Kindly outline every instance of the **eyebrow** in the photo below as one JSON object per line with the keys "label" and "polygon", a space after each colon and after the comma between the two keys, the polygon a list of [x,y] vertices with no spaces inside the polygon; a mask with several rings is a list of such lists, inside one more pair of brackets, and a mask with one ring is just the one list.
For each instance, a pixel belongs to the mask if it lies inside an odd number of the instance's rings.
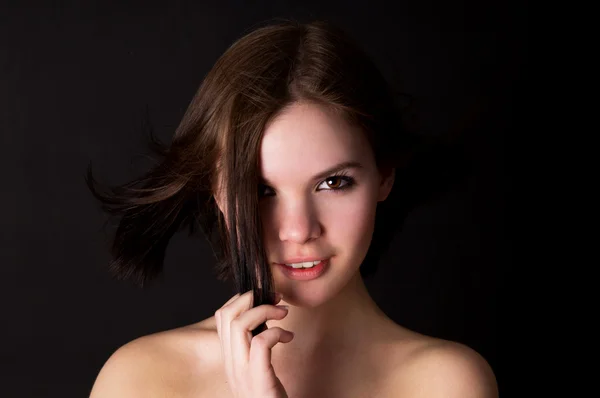
{"label": "eyebrow", "polygon": [[[323,179],[330,176],[335,173],[343,170],[352,168],[361,169],[365,167],[362,164],[356,161],[346,161],[337,164],[333,166],[326,170],[319,173],[313,177],[313,180],[318,180]],[[259,179],[260,183],[268,185],[272,183],[265,179],[261,176]]]}

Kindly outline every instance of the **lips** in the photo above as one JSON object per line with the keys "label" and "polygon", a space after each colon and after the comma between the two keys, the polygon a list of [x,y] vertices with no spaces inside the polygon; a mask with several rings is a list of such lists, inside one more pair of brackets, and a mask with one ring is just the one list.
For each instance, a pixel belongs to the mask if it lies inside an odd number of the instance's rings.
{"label": "lips", "polygon": [[284,260],[284,262],[277,263],[275,263],[280,265],[287,264],[293,264],[305,262],[323,261],[329,258],[330,257],[322,256],[315,256],[311,257],[297,257]]}
{"label": "lips", "polygon": [[330,259],[325,259],[318,264],[310,268],[293,268],[284,264],[278,264],[278,267],[283,273],[286,276],[290,279],[301,281],[306,281],[318,278],[320,276],[329,268]]}

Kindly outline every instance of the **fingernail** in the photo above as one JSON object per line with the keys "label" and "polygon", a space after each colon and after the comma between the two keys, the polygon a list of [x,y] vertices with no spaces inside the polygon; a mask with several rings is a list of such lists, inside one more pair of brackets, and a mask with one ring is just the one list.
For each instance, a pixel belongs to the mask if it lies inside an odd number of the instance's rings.
{"label": "fingernail", "polygon": [[275,307],[281,308],[285,310],[289,310],[289,307],[286,305],[278,305]]}

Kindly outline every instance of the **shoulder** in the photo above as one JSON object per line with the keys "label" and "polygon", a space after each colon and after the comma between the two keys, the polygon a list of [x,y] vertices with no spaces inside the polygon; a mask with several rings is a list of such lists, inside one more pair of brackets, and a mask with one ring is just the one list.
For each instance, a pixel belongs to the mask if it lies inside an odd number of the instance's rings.
{"label": "shoulder", "polygon": [[396,362],[392,374],[392,385],[396,392],[402,391],[403,396],[417,397],[474,398],[498,398],[498,390],[495,376],[487,361],[477,352],[464,344],[440,339],[423,337],[418,344],[414,344],[409,353]]}
{"label": "shoulder", "polygon": [[213,348],[214,333],[201,327],[201,323],[140,337],[118,348],[109,358],[101,369],[95,381],[91,391],[90,398],[147,397],[162,396],[166,393],[183,396],[199,394],[201,388],[216,364],[218,354]]}

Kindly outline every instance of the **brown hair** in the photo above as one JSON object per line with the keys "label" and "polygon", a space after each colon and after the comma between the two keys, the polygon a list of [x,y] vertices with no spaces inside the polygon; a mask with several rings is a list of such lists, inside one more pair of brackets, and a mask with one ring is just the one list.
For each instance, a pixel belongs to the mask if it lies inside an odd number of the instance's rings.
{"label": "brown hair", "polygon": [[[161,272],[167,244],[175,232],[187,226],[193,234],[197,223],[211,244],[217,258],[217,277],[221,280],[233,279],[237,292],[254,291],[254,306],[273,301],[273,282],[263,243],[258,206],[259,156],[262,133],[269,121],[288,106],[299,101],[310,102],[326,108],[362,129],[370,142],[379,170],[385,175],[393,168],[400,169],[410,145],[393,92],[370,58],[340,29],[323,20],[304,24],[288,20],[280,20],[249,32],[231,45],[205,77],[176,130],[171,144],[168,148],[151,135],[151,142],[162,160],[142,177],[131,182],[99,193],[89,165],[86,182],[107,213],[121,216],[112,246],[113,259],[109,268],[120,278],[132,278],[141,285]],[[373,239],[360,272],[364,278],[374,272],[379,258],[387,248],[394,233],[388,206],[383,202],[378,205]],[[224,193],[224,211],[232,216],[224,219],[214,197]]]}

